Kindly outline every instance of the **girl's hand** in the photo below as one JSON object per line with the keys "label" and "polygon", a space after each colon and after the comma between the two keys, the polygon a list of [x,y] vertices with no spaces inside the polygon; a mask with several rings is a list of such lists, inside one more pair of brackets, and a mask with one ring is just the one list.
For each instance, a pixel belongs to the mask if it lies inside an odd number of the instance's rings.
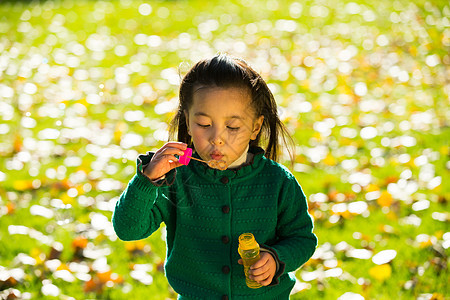
{"label": "girl's hand", "polygon": [[[261,256],[259,260],[254,264],[250,267],[249,274],[249,278],[256,281],[262,285],[267,287],[271,283],[274,276],[276,272],[276,264],[275,260],[271,254],[267,252],[261,252]],[[242,264],[242,258],[237,262]]]}
{"label": "girl's hand", "polygon": [[171,170],[182,165],[174,155],[183,155],[187,147],[186,143],[176,142],[169,142],[164,144],[160,149],[156,151],[152,158],[150,162],[143,171],[145,175],[151,179],[151,180],[155,180],[161,177]]}

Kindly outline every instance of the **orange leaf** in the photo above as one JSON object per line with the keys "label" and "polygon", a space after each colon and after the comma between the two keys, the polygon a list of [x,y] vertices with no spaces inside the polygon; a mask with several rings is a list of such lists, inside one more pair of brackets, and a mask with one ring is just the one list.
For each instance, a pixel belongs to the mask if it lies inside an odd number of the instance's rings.
{"label": "orange leaf", "polygon": [[116,273],[112,273],[110,279],[115,283],[120,284],[124,282],[123,277],[119,275]]}
{"label": "orange leaf", "polygon": [[14,213],[16,208],[15,204],[11,202],[8,202],[6,205],[7,210],[7,214],[9,215]]}
{"label": "orange leaf", "polygon": [[112,272],[111,271],[107,271],[105,272],[101,272],[97,273],[97,276],[101,283],[104,284],[109,281],[111,280],[111,276]]}
{"label": "orange leaf", "polygon": [[386,180],[385,184],[388,185],[389,183],[393,183],[397,182],[399,178],[395,176],[390,176],[386,178]]}
{"label": "orange leaf", "polygon": [[13,146],[14,152],[16,153],[21,151],[23,144],[23,139],[21,135],[20,134],[16,134],[14,137]]}
{"label": "orange leaf", "polygon": [[84,287],[84,291],[85,293],[92,292],[96,291],[94,292],[100,293],[102,290],[102,286],[98,281],[98,280],[91,279],[85,283]]}
{"label": "orange leaf", "polygon": [[79,248],[83,249],[86,248],[88,241],[88,239],[82,236],[77,236],[72,242],[72,247],[75,248]]}
{"label": "orange leaf", "polygon": [[331,201],[336,201],[337,196],[339,193],[339,192],[335,190],[331,190],[330,192],[329,190],[328,197],[330,200]]}
{"label": "orange leaf", "polygon": [[126,242],[125,245],[126,250],[130,252],[136,251],[142,251],[144,248],[145,244],[146,243],[141,240],[138,241]]}
{"label": "orange leaf", "polygon": [[381,206],[388,207],[392,205],[393,199],[392,195],[388,192],[387,191],[383,191],[380,196],[377,200],[377,203]]}

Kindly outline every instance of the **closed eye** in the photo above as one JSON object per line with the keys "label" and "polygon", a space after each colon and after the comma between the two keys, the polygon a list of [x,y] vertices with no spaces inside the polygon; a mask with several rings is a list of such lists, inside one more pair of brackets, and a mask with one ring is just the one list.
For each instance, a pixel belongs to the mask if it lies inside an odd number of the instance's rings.
{"label": "closed eye", "polygon": [[201,124],[197,123],[198,126],[204,128],[206,128],[210,126],[209,124]]}
{"label": "closed eye", "polygon": [[228,129],[234,131],[236,131],[240,129],[240,127],[235,127],[227,126]]}

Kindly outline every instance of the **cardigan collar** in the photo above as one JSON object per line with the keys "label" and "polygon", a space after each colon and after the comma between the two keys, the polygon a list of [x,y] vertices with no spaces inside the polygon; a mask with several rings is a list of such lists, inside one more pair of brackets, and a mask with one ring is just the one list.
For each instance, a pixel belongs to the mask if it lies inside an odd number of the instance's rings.
{"label": "cardigan collar", "polygon": [[[236,168],[223,170],[223,171],[216,169],[211,168],[204,163],[198,161],[192,160],[188,166],[192,169],[192,171],[203,177],[206,179],[218,180],[223,177],[234,178],[244,177],[249,174],[250,174],[258,169],[262,168],[265,163],[266,159],[264,156],[265,152],[262,148],[258,147],[249,147],[248,153],[253,156],[250,160],[240,166]],[[200,158],[198,154],[194,152],[193,157]]]}

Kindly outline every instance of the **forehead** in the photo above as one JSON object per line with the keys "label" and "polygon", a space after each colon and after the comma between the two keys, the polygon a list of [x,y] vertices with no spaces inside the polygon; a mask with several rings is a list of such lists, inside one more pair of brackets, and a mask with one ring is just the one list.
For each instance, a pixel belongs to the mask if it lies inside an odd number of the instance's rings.
{"label": "forehead", "polygon": [[215,87],[199,86],[194,89],[192,105],[190,111],[195,113],[202,112],[209,114],[213,112],[218,113],[225,113],[229,114],[233,112],[233,115],[239,115],[243,116],[247,115],[251,112],[253,112],[251,105],[251,95],[249,89],[238,87]]}

